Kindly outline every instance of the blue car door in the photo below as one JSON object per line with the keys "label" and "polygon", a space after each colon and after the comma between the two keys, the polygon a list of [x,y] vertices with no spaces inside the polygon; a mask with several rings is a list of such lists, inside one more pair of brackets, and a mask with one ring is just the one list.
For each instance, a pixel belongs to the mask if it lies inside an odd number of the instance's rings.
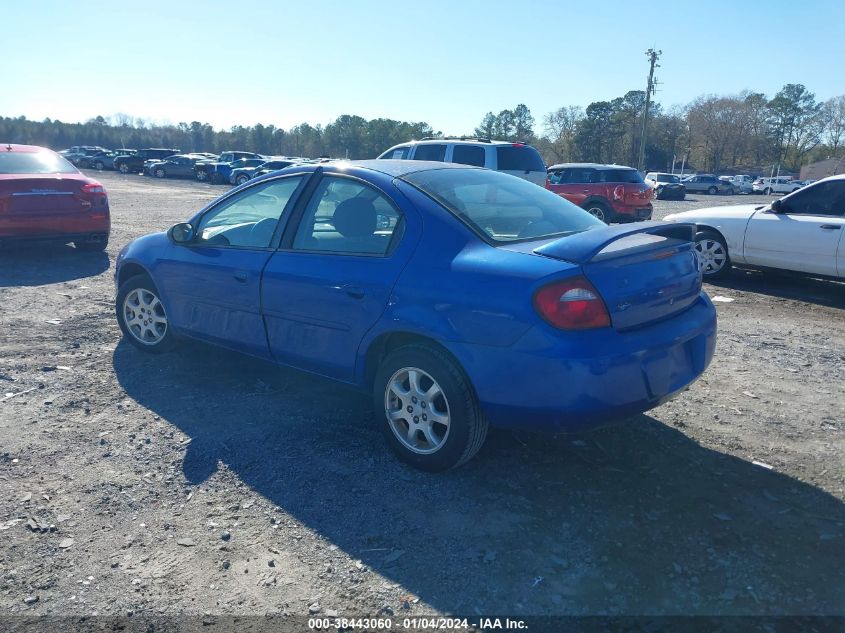
{"label": "blue car door", "polygon": [[154,276],[164,297],[169,319],[177,330],[192,336],[243,352],[266,358],[269,354],[260,303],[261,274],[276,245],[288,212],[308,176],[300,174],[262,182],[223,199],[194,220],[196,238],[187,244],[170,244],[168,251],[160,257]]}
{"label": "blue car door", "polygon": [[413,249],[416,222],[408,229],[407,217],[384,192],[359,179],[337,175],[322,175],[306,205],[299,205],[298,214],[302,214],[297,226],[289,226],[279,251],[272,255],[264,271],[262,289],[263,308],[271,353],[278,362],[348,381],[353,379],[356,357],[361,340],[385,310],[394,284]]}

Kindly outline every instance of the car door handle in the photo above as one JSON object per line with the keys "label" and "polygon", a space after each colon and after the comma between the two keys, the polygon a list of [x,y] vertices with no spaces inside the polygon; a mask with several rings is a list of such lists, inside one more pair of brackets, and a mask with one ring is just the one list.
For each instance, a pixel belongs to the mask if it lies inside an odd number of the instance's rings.
{"label": "car door handle", "polygon": [[248,279],[248,274],[244,271],[238,271],[233,274],[234,279],[239,282],[242,283],[246,283]]}
{"label": "car door handle", "polygon": [[348,286],[343,286],[343,290],[351,297],[357,299],[363,299],[365,296],[365,290],[361,287],[357,286],[347,285]]}
{"label": "car door handle", "polygon": [[583,189],[582,192],[585,193],[589,193],[590,190],[588,189]]}
{"label": "car door handle", "polygon": [[820,228],[826,230],[839,230],[841,229],[841,225],[828,224],[823,224],[825,225],[820,225]]}

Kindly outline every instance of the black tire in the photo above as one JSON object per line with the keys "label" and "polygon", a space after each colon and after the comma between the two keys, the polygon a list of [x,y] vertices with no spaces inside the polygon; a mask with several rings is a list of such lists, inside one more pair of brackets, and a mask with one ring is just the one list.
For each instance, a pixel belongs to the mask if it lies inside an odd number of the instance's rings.
{"label": "black tire", "polygon": [[128,174],[130,171],[129,167],[127,163],[120,163],[119,166],[119,171],[124,174]]}
{"label": "black tire", "polygon": [[[135,290],[142,289],[150,293],[160,300],[159,293],[152,281],[147,275],[136,275],[125,281],[119,288],[115,303],[117,321],[125,339],[137,348],[149,353],[160,353],[170,350],[176,343],[176,338],[168,322],[162,339],[154,343],[144,343],[131,331],[126,321],[126,316],[124,310],[124,303],[127,296]],[[161,314],[166,318],[162,306]]]}
{"label": "black tire", "polygon": [[[469,380],[457,363],[441,350],[433,346],[424,344],[411,344],[392,351],[381,362],[374,381],[373,397],[377,420],[389,446],[399,459],[419,469],[432,472],[445,471],[462,465],[476,454],[486,439],[488,424],[481,411],[476,394]],[[388,383],[396,373],[404,369],[417,369],[429,375],[439,386],[445,399],[449,419],[448,432],[443,436],[441,445],[433,452],[423,454],[413,450],[399,439],[388,417]],[[410,421],[398,421],[397,425],[405,424],[405,429],[410,427]],[[405,404],[400,401],[400,410]],[[424,408],[419,411],[424,414]]]}
{"label": "black tire", "polygon": [[73,242],[75,248],[81,251],[90,252],[101,252],[106,250],[108,246],[108,239],[97,242],[89,242],[77,241]]}
{"label": "black tire", "polygon": [[595,217],[601,220],[607,224],[614,220],[612,211],[610,209],[607,204],[599,201],[591,201],[584,204],[582,208]]}
{"label": "black tire", "polygon": [[241,185],[245,183],[250,180],[250,177],[246,175],[239,175],[236,180],[235,184],[237,185]]}
{"label": "black tire", "polygon": [[83,158],[83,159],[78,160],[77,167],[82,168],[89,168],[90,164],[88,159]]}
{"label": "black tire", "polygon": [[204,182],[208,180],[208,173],[203,170],[200,170],[196,171],[196,179],[201,182]]}
{"label": "black tire", "polygon": [[104,163],[101,161],[96,161],[94,164],[94,168],[99,171],[105,170],[104,169]]}
{"label": "black tire", "polygon": [[[702,273],[705,280],[712,280],[724,278],[730,274],[732,266],[727,246],[725,240],[719,233],[709,230],[705,230],[698,232],[695,236],[695,248],[701,258],[702,256],[702,250],[709,250],[713,248],[712,243],[718,244],[724,253],[724,263],[720,268],[708,271],[708,269],[703,269]],[[710,265],[712,267],[715,263]]]}
{"label": "black tire", "polygon": [[733,188],[729,188],[726,192],[726,195],[730,195],[731,196],[735,195],[735,192]]}
{"label": "black tire", "polygon": [[764,191],[764,194],[767,195],[772,195],[772,189],[767,187]]}
{"label": "black tire", "polygon": [[153,174],[156,178],[160,178],[161,179],[166,178],[166,171],[162,168],[158,168],[154,169]]}
{"label": "black tire", "polygon": [[716,186],[712,186],[708,188],[707,193],[709,195],[714,195],[718,194],[718,189]]}

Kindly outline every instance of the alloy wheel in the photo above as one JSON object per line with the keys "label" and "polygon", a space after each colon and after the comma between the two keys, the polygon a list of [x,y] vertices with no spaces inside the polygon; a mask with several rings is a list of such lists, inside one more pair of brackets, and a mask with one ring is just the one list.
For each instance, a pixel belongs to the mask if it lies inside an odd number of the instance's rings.
{"label": "alloy wheel", "polygon": [[606,222],[605,212],[603,208],[598,206],[594,206],[587,209],[588,213],[589,213],[601,221]]}
{"label": "alloy wheel", "polygon": [[436,452],[444,445],[450,431],[450,415],[448,403],[441,387],[431,375],[421,369],[413,367],[406,367],[395,372],[387,383],[384,401],[385,411],[391,430],[401,444],[413,452],[419,454],[430,454]]}
{"label": "alloy wheel", "polygon": [[144,288],[136,288],[127,294],[122,307],[122,311],[124,322],[128,330],[136,340],[145,345],[153,346],[161,342],[167,333],[167,318],[162,303],[154,293]]}

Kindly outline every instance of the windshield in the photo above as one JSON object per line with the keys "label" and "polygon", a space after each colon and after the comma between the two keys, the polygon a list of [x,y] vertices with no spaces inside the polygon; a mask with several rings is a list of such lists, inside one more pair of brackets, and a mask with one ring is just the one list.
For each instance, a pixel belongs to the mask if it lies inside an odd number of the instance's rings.
{"label": "windshield", "polygon": [[51,152],[40,151],[36,152],[4,152],[0,153],[0,174],[30,174],[63,173],[77,173],[77,169],[72,164],[62,157]]}
{"label": "windshield", "polygon": [[478,169],[435,169],[408,174],[403,179],[423,191],[465,222],[484,238],[500,243],[576,233],[606,225],[579,207],[559,196],[526,180],[497,172]]}

